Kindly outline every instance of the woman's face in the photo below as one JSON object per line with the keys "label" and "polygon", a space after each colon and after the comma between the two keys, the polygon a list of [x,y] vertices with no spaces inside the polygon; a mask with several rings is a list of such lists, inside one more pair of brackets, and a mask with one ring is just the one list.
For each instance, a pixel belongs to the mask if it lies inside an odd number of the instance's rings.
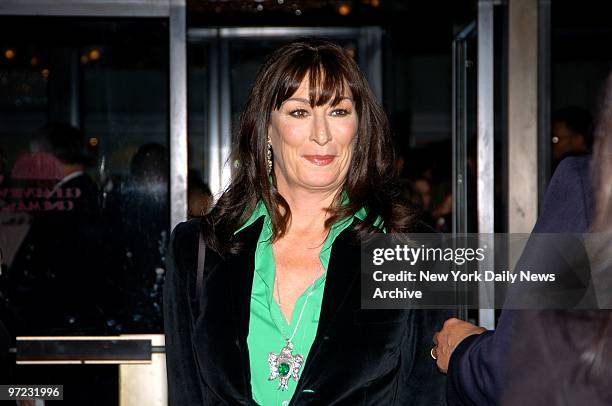
{"label": "woman's face", "polygon": [[358,125],[358,117],[350,94],[346,94],[340,103],[332,107],[328,101],[327,105],[311,107],[309,101],[309,80],[305,78],[296,92],[280,106],[279,110],[273,110],[268,133],[272,144],[274,169],[279,186],[283,184],[290,188],[299,188],[315,191],[334,191],[340,188],[346,176],[353,151]]}

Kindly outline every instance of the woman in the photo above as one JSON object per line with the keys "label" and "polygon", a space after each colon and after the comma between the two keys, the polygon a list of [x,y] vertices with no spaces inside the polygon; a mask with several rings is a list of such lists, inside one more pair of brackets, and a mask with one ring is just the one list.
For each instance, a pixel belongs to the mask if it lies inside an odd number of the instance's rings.
{"label": "woman", "polygon": [[[394,156],[386,118],[354,61],[338,46],[326,41],[310,40],[290,44],[275,51],[260,69],[240,119],[233,161],[238,163],[232,182],[212,211],[202,220],[180,224],[174,231],[170,249],[165,294],[166,347],[170,404],[175,405],[246,404],[280,405],[319,404],[392,404],[435,405],[443,403],[443,379],[429,360],[428,342],[442,316],[434,312],[360,310],[360,240],[380,231],[400,232],[414,229],[413,214],[399,202],[395,185]],[[207,244],[202,288],[195,292],[199,231]]]}

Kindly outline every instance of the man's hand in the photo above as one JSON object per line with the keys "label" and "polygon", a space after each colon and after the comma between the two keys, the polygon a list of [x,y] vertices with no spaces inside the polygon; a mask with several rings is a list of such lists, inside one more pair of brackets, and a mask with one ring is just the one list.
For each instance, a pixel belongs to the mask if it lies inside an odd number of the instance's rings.
{"label": "man's hand", "polygon": [[449,361],[453,351],[462,340],[471,335],[480,334],[486,331],[484,328],[476,326],[472,324],[456,318],[451,318],[446,320],[442,329],[434,335],[433,340],[435,346],[432,351],[432,355],[436,357],[436,362],[438,367],[443,373],[447,373],[448,369]]}

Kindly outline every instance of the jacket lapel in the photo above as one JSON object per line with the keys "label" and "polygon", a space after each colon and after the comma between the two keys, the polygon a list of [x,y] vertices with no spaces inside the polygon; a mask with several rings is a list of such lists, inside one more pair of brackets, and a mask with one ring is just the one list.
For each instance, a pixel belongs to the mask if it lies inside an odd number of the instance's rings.
{"label": "jacket lapel", "polygon": [[337,238],[333,246],[328,266],[320,316],[316,335],[308,356],[308,360],[302,373],[293,398],[294,402],[299,396],[304,388],[311,384],[312,380],[317,378],[316,367],[321,351],[321,344],[328,339],[327,337],[341,307],[353,289],[359,275],[360,256],[359,245],[354,242],[354,234],[350,228],[343,231]]}
{"label": "jacket lapel", "polygon": [[[235,235],[236,240],[242,244],[242,248],[238,254],[228,256],[227,265],[232,318],[236,334],[236,344],[240,352],[241,363],[240,368],[243,372],[242,393],[244,397],[245,404],[252,404],[252,396],[249,354],[247,343],[250,315],[250,301],[254,272],[254,258],[258,240],[263,224],[263,216],[251,225]],[[233,368],[238,366],[227,366]]]}

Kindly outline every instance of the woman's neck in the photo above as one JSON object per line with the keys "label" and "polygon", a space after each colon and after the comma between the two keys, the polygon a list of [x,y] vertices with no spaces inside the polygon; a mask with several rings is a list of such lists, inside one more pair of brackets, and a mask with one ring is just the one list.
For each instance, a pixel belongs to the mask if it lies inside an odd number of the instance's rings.
{"label": "woman's neck", "polygon": [[331,207],[338,191],[337,190],[323,191],[313,191],[300,188],[289,187],[283,184],[279,184],[278,187],[279,192],[287,202],[291,211],[291,220],[287,230],[286,235],[319,233],[326,234],[325,221],[329,215],[325,209]]}

